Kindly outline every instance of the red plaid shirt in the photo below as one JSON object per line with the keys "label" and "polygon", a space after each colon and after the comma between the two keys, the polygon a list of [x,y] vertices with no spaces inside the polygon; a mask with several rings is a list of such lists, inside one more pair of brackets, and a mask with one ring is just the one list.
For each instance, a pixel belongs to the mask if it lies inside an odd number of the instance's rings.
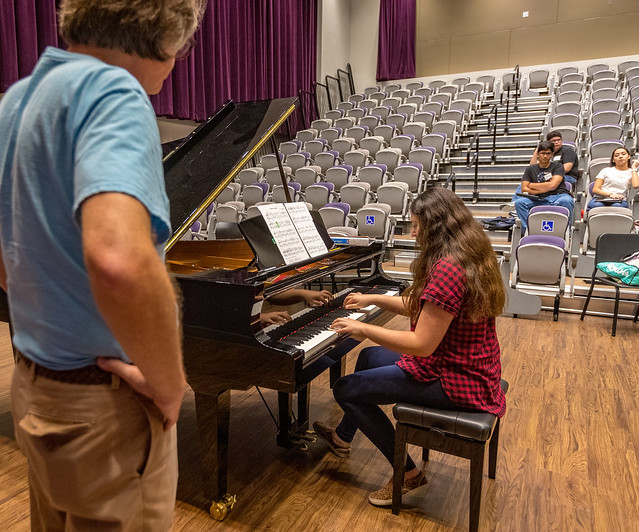
{"label": "red plaid shirt", "polygon": [[428,301],[448,312],[454,317],[442,341],[429,357],[419,357],[403,354],[397,365],[418,381],[427,382],[440,379],[443,389],[453,403],[462,408],[487,412],[502,417],[506,411],[505,396],[500,386],[501,372],[499,343],[497,338],[494,318],[486,318],[477,323],[468,322],[463,316],[463,302],[466,289],[465,282],[465,271],[460,265],[447,259],[442,259],[435,264],[432,275],[423,292],[421,299]]}

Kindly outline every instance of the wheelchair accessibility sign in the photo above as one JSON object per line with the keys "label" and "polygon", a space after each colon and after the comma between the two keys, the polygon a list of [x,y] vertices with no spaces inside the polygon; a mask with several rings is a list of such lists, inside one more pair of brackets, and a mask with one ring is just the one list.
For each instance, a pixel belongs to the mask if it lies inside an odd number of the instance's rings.
{"label": "wheelchair accessibility sign", "polygon": [[544,232],[553,232],[554,228],[554,221],[550,220],[542,220],[541,227],[541,231]]}
{"label": "wheelchair accessibility sign", "polygon": [[368,225],[375,225],[375,216],[373,215],[367,215],[365,219],[365,224]]}

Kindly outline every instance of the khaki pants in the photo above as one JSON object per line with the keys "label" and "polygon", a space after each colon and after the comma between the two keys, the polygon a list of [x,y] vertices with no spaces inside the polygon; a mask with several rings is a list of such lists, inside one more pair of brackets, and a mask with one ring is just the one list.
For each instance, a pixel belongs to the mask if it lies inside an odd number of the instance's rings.
{"label": "khaki pants", "polygon": [[67,384],[36,376],[24,363],[18,362],[14,372],[11,391],[11,402],[17,442],[28,459],[31,503],[31,528],[35,531],[167,531],[171,526],[177,483],[177,450],[175,425],[168,433],[163,431],[161,414],[151,401],[134,392],[129,385],[114,377],[113,385],[89,385]]}

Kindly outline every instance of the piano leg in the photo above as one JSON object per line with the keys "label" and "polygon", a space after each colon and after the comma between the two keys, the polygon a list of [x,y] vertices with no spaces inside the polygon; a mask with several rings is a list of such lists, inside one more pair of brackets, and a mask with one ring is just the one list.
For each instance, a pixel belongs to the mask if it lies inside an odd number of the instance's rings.
{"label": "piano leg", "polygon": [[293,421],[292,411],[293,412],[292,404],[293,394],[282,392],[278,392],[278,405],[279,429],[276,440],[278,445],[289,448],[296,444],[304,449],[306,442],[313,439],[305,434],[309,427],[310,385],[308,383],[297,392],[298,399],[297,420]]}
{"label": "piano leg", "polygon": [[210,513],[216,520],[222,520],[233,506],[236,500],[235,496],[227,493],[228,451],[230,409],[230,390],[223,390],[214,395],[195,393],[195,402],[201,453],[202,457],[203,487],[204,496],[211,502]]}

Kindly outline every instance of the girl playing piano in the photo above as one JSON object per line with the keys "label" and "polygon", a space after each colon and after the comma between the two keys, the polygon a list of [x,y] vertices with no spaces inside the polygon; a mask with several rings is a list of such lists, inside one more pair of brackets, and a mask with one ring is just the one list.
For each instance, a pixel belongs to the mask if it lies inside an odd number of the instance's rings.
{"label": "girl playing piano", "polygon": [[[411,331],[393,330],[344,318],[336,319],[331,327],[341,334],[349,334],[357,340],[369,339],[380,345],[362,349],[354,373],[337,380],[333,395],[345,413],[341,421],[335,429],[319,421],[314,423],[315,430],[328,444],[332,452],[340,457],[349,456],[351,442],[358,428],[373,442],[392,466],[394,451],[394,425],[379,406],[401,402],[444,409],[482,411],[501,416],[505,413],[505,397],[500,387],[501,370],[499,345],[495,327],[495,317],[501,314],[505,301],[505,292],[495,255],[487,236],[460,199],[450,190],[434,187],[419,195],[411,206],[412,233],[421,251],[412,266],[414,284],[400,297],[377,295],[350,294],[343,305],[347,308],[362,308],[372,304],[389,311],[410,316]],[[408,455],[403,493],[427,483],[425,477]],[[369,502],[376,506],[390,505],[392,498],[392,478],[385,486],[369,495]]]}

